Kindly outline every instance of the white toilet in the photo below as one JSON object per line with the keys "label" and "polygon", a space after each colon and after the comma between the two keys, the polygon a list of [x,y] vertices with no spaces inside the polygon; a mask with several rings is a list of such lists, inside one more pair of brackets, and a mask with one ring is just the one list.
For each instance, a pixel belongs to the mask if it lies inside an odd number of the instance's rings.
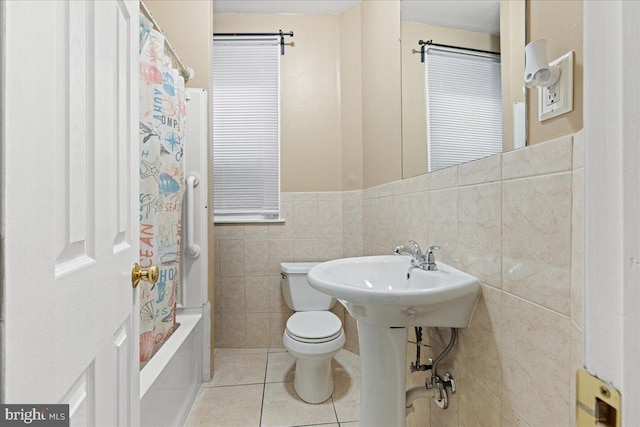
{"label": "white toilet", "polygon": [[331,367],[332,357],[344,346],[345,338],[341,320],[329,310],[335,305],[336,301],[333,297],[319,292],[312,288],[308,282],[306,277],[309,270],[319,263],[281,263],[282,281],[282,289],[286,303],[295,313],[288,319],[283,337],[284,346],[296,359],[294,382],[294,388],[299,397],[309,403],[322,403],[332,395],[334,384]]}

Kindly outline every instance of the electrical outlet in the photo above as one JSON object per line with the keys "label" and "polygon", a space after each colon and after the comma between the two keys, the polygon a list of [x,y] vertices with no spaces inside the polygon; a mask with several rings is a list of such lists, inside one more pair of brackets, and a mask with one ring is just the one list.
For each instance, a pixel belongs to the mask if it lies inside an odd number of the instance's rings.
{"label": "electrical outlet", "polygon": [[539,121],[543,121],[555,117],[573,110],[573,51],[572,51],[551,62],[550,65],[560,67],[560,76],[557,82],[552,86],[548,88],[543,87],[539,89],[538,103],[539,115]]}
{"label": "electrical outlet", "polygon": [[560,91],[558,86],[555,84],[548,88],[543,88],[543,93],[544,105],[548,107],[558,103],[560,100]]}

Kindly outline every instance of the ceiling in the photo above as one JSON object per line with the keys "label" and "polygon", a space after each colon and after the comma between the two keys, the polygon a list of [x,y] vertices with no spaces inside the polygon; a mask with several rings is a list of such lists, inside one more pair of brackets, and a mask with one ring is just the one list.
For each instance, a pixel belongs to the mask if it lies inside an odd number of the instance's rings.
{"label": "ceiling", "polygon": [[456,28],[499,35],[500,19],[500,0],[401,0],[401,7],[402,20],[446,27]]}
{"label": "ceiling", "polygon": [[[499,35],[500,16],[499,11],[500,0],[401,0],[401,12],[403,21],[416,22]],[[358,4],[361,0],[213,0],[213,13],[288,13],[311,14],[339,14]]]}
{"label": "ceiling", "polygon": [[280,0],[276,1],[266,0],[213,0],[213,13],[288,13],[311,14],[338,14],[360,3],[360,0]]}

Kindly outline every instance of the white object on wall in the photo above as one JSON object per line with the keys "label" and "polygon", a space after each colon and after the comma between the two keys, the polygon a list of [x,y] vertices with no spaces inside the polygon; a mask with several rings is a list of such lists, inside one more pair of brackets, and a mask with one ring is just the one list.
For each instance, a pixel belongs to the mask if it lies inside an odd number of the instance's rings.
{"label": "white object on wall", "polygon": [[526,146],[526,102],[514,102],[513,106],[514,128],[514,149],[523,148]]}
{"label": "white object on wall", "polygon": [[186,89],[190,99],[187,104],[187,117],[184,152],[184,168],[186,181],[191,176],[199,177],[197,184],[186,196],[193,195],[192,201],[184,200],[193,207],[192,218],[186,218],[187,209],[183,208],[182,230],[183,236],[190,235],[192,242],[199,247],[199,256],[187,253],[189,249],[185,243],[182,248],[181,267],[181,294],[179,300],[183,308],[200,308],[208,301],[208,178],[208,140],[207,91],[203,89]]}

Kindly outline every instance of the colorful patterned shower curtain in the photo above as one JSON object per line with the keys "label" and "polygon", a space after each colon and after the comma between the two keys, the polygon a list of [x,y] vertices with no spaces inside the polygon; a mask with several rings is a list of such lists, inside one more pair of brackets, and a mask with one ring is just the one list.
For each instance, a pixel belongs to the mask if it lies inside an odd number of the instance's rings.
{"label": "colorful patterned shower curtain", "polygon": [[140,362],[142,368],[176,329],[175,312],[179,276],[178,272],[180,253],[181,218],[184,176],[182,159],[186,112],[186,102],[183,79],[172,66],[170,58],[164,53],[164,35],[152,29],[151,24],[141,19],[140,30],[140,241],[140,262],[143,269],[157,264],[159,271],[159,281],[154,285],[140,281]]}

